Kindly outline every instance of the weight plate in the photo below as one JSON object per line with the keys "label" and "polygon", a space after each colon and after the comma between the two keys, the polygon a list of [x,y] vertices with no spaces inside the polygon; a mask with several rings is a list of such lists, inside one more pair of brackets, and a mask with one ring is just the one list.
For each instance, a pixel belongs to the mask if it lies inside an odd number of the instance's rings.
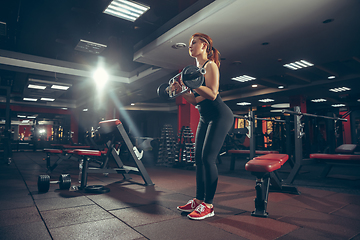
{"label": "weight plate", "polygon": [[48,175],[39,175],[38,178],[38,192],[40,193],[44,193],[49,191],[50,183],[50,176]]}
{"label": "weight plate", "polygon": [[105,187],[102,185],[89,185],[91,186],[86,186],[85,188],[85,192],[90,193],[96,193],[100,194],[110,192],[110,189]]}
{"label": "weight plate", "polygon": [[182,70],[181,74],[181,78],[185,86],[186,86],[192,89],[195,89],[199,87],[203,84],[204,80],[204,75],[199,72],[199,68],[193,65],[189,65]]}
{"label": "weight plate", "polygon": [[165,100],[169,100],[170,98],[168,93],[166,92],[166,88],[170,86],[168,85],[170,84],[164,83],[160,85],[157,90],[157,93],[159,97]]}
{"label": "weight plate", "polygon": [[68,174],[61,174],[59,178],[59,188],[62,190],[66,190],[70,189],[71,185],[71,176]]}

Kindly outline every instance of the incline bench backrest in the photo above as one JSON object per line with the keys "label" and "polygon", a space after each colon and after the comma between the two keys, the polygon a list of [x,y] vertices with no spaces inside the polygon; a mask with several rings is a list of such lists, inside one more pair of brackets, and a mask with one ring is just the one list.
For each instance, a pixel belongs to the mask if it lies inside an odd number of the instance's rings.
{"label": "incline bench backrest", "polygon": [[99,130],[100,134],[108,134],[112,133],[116,130],[118,125],[121,124],[121,121],[117,119],[111,119],[113,120],[108,120],[99,122],[100,129]]}
{"label": "incline bench backrest", "polygon": [[341,145],[335,149],[335,152],[341,154],[354,154],[355,151],[358,147],[358,145],[354,144],[343,144]]}

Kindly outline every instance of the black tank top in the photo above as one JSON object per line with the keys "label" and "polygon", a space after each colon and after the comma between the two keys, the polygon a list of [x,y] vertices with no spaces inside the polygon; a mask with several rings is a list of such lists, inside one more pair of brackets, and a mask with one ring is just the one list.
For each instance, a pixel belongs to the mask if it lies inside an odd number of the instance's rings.
{"label": "black tank top", "polygon": [[[193,93],[194,93],[195,98],[201,95],[199,95],[199,94],[194,91]],[[203,64],[202,68],[204,68],[204,66],[211,60],[208,60]],[[202,85],[202,86],[206,86],[206,84],[205,79]]]}

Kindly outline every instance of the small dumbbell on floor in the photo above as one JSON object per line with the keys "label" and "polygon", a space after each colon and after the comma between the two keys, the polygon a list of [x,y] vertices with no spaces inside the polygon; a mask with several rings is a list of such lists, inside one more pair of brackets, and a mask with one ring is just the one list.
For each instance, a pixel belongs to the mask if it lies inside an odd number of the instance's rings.
{"label": "small dumbbell on floor", "polygon": [[50,184],[59,184],[59,188],[62,190],[70,189],[71,185],[71,178],[69,174],[61,174],[58,181],[50,181],[50,176],[48,175],[39,175],[38,180],[38,192],[43,193],[48,192],[50,187]]}

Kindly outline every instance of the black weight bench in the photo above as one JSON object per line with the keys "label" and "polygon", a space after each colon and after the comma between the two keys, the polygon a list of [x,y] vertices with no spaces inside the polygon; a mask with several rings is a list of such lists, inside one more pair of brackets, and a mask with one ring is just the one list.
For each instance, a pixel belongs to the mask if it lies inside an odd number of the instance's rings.
{"label": "black weight bench", "polygon": [[[115,119],[99,122],[99,129],[100,137],[105,143],[108,150],[106,159],[103,165],[99,168],[93,167],[89,167],[88,164],[91,158],[101,156],[102,152],[98,150],[78,149],[74,149],[74,154],[82,158],[83,162],[81,177],[81,184],[80,189],[83,189],[91,191],[93,186],[87,186],[87,175],[90,173],[100,173],[107,174],[111,173],[122,174],[125,180],[131,180],[129,174],[135,174],[140,175],[143,179],[146,186],[154,185],[149,176],[141,160],[141,153],[138,152],[137,148],[133,145],[124,128],[120,120]],[[130,154],[134,160],[135,166],[125,166],[121,160],[115,148],[118,142],[124,143],[127,147]],[[117,167],[109,167],[108,161],[111,157],[114,161]]]}
{"label": "black weight bench", "polygon": [[[231,154],[231,160],[230,167],[230,171],[233,171],[235,168],[235,162],[238,156],[250,155],[250,150],[240,150],[232,149],[227,151],[229,152],[227,153]],[[272,151],[260,150],[256,150],[255,153],[255,155],[259,156],[260,155],[273,154],[277,154],[280,152],[276,151]]]}
{"label": "black weight bench", "polygon": [[296,187],[288,186],[282,184],[282,180],[277,172],[288,159],[289,158],[287,154],[267,154],[262,156],[256,157],[246,163],[245,168],[246,170],[251,172],[252,175],[256,176],[256,184],[255,188],[256,192],[255,205],[255,210],[251,214],[252,216],[261,217],[268,217],[268,213],[266,211],[267,207],[269,190],[278,192],[282,192],[300,195],[300,193]]}
{"label": "black weight bench", "polygon": [[316,153],[310,154],[310,158],[313,159],[317,160],[319,162],[323,162],[327,164],[321,174],[323,178],[327,177],[331,170],[334,165],[360,165],[360,152],[355,152],[359,150],[359,146],[355,144],[344,144],[342,145],[341,145],[335,149],[335,154]]}

